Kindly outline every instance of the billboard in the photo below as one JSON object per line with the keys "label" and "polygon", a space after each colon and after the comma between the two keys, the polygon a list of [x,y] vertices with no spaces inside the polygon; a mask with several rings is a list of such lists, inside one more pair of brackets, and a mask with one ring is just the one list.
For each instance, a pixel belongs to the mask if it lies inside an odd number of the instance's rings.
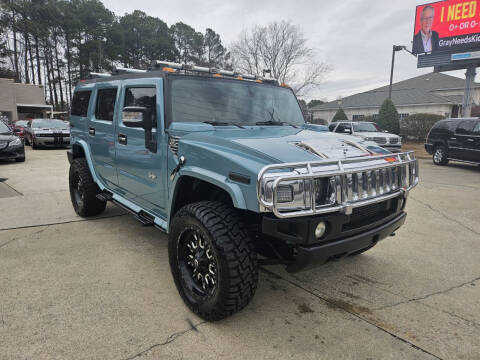
{"label": "billboard", "polygon": [[417,6],[415,20],[412,53],[417,54],[425,53],[470,51],[475,49],[480,50],[480,0],[446,0]]}

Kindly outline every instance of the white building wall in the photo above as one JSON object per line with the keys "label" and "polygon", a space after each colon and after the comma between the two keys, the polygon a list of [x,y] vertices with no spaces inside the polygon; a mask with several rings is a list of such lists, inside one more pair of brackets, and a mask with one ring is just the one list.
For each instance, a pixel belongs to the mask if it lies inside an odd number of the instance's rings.
{"label": "white building wall", "polygon": [[[453,105],[412,105],[410,106],[397,106],[397,110],[399,114],[408,114],[408,115],[420,113],[427,113],[440,115],[445,116],[451,116],[452,109]],[[365,108],[355,109],[343,108],[349,120],[353,120],[353,115],[361,115],[366,116],[378,114],[379,110],[379,107],[373,107],[369,108]],[[313,110],[313,119],[324,119],[331,122],[338,109],[333,110]]]}

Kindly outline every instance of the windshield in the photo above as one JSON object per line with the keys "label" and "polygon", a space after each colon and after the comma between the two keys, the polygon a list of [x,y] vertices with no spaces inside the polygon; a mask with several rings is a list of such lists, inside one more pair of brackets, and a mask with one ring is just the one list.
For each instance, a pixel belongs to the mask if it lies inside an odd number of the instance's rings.
{"label": "windshield", "polygon": [[359,123],[357,124],[353,124],[354,130],[356,132],[378,132],[378,130],[373,123]]}
{"label": "windshield", "polygon": [[31,127],[34,128],[61,128],[65,129],[68,127],[66,123],[61,120],[38,119],[37,119],[33,120],[32,119],[32,123]]}
{"label": "windshield", "polygon": [[17,121],[15,122],[15,126],[21,126],[25,127],[28,123],[28,121],[24,120],[19,120],[21,121]]}
{"label": "windshield", "polygon": [[172,81],[171,90],[172,122],[205,122],[217,125],[226,125],[231,124],[240,125],[261,125],[283,124],[300,125],[305,123],[302,113],[293,92],[289,89],[252,82],[233,80],[178,78]]}
{"label": "windshield", "polygon": [[10,133],[11,131],[11,130],[6,124],[1,121],[0,122],[0,133]]}

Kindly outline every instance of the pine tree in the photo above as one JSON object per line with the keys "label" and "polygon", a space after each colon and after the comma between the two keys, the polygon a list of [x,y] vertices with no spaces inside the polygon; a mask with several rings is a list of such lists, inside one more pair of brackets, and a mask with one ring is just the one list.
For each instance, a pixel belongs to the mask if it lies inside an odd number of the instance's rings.
{"label": "pine tree", "polygon": [[332,122],[340,121],[344,120],[348,120],[348,118],[343,109],[340,107],[334,116],[332,120]]}
{"label": "pine tree", "polygon": [[387,98],[381,106],[377,122],[380,127],[381,128],[395,134],[398,134],[400,130],[399,119],[399,115],[396,108],[394,104],[391,100]]}

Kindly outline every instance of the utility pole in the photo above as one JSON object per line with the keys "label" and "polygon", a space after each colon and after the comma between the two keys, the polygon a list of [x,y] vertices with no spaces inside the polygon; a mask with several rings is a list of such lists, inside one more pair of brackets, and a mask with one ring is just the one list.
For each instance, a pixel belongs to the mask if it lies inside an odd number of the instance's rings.
{"label": "utility pole", "polygon": [[395,56],[395,52],[403,50],[407,50],[405,46],[393,45],[392,56],[391,71],[390,78],[389,93],[388,98],[391,99],[392,90],[393,76],[394,68]]}
{"label": "utility pole", "polygon": [[467,67],[465,84],[463,100],[462,111],[462,117],[470,117],[471,115],[471,110],[472,100],[471,102],[472,89],[474,81],[476,74],[476,66],[477,65],[473,64]]}

